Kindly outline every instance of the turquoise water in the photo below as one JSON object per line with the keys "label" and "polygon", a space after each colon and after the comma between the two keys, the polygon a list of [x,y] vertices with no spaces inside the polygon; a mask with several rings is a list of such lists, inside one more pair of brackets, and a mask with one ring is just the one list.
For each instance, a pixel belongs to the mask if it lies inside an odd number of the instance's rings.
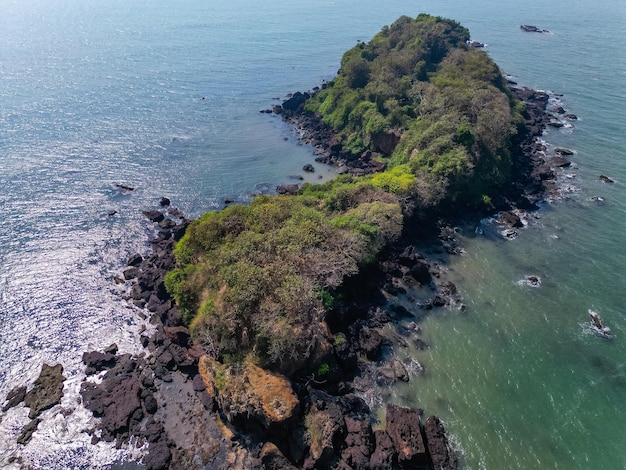
{"label": "turquoise water", "polygon": [[[565,200],[547,203],[536,220],[513,242],[464,230],[466,255],[450,259],[450,269],[468,307],[464,315],[452,309],[427,316],[422,330],[432,349],[414,354],[427,372],[394,392],[399,400],[441,415],[461,452],[465,468],[626,468],[624,413],[625,386],[626,284],[621,236],[624,231],[626,56],[619,38],[626,22],[624,2],[593,3],[588,0],[549,3],[532,0],[522,3],[443,1],[249,2],[154,1],[0,0],[0,205],[4,219],[0,239],[0,398],[16,385],[33,381],[43,361],[62,362],[68,378],[62,407],[72,413],[50,410],[28,446],[17,446],[14,440],[28,420],[24,409],[10,410],[0,421],[0,467],[10,467],[9,460],[17,456],[33,468],[98,468],[130,452],[92,444],[83,430],[91,426],[89,415],[76,406],[83,350],[117,342],[122,351],[134,352],[141,319],[126,308],[111,280],[131,253],[148,251],[145,241],[150,229],[139,213],[167,195],[191,217],[221,207],[225,197],[246,201],[253,194],[292,180],[312,158],[310,148],[298,145],[295,133],[274,117],[258,113],[293,91],[312,88],[335,75],[342,52],[403,14],[415,17],[420,11],[454,18],[469,28],[474,39],[485,42],[492,57],[520,83],[562,94],[562,105],[582,118],[571,127],[547,133],[547,143],[577,150]],[[588,308],[598,310],[617,336],[611,343],[590,334],[584,327]],[[552,32],[544,35],[521,33],[519,23],[535,24]],[[529,273],[543,278],[540,289],[516,284]],[[331,176],[333,171],[318,166],[310,181]],[[598,174],[613,176],[615,185],[600,184]],[[117,182],[137,188],[130,194],[115,189]],[[592,196],[604,197],[604,205],[591,200]]]}

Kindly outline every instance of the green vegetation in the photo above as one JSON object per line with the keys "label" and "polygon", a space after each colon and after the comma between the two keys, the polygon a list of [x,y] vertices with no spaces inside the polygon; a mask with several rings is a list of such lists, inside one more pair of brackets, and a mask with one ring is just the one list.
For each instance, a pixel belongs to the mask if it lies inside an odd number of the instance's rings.
{"label": "green vegetation", "polygon": [[376,187],[368,180],[356,181],[348,176],[321,186],[306,186],[299,196],[258,196],[249,206],[235,205],[218,212],[207,213],[192,223],[175,249],[178,267],[166,275],[166,286],[183,312],[184,319],[191,324],[195,335],[212,357],[223,362],[238,362],[249,356],[260,366],[288,373],[303,365],[329,337],[323,318],[334,301],[336,288],[340,286],[344,278],[358,272],[360,265],[371,261],[386,244],[400,235],[403,225],[403,215],[399,201],[395,196]]}
{"label": "green vegetation", "polygon": [[[395,167],[396,174],[385,173],[377,176],[376,185],[394,193],[415,191],[424,205],[436,205],[443,200],[447,202],[479,202],[490,189],[503,183],[510,174],[510,140],[521,123],[521,108],[512,97],[498,68],[485,52],[467,47],[469,32],[454,21],[422,14],[415,19],[401,17],[389,27],[385,27],[368,43],[360,43],[344,54],[339,75],[324,89],[307,102],[306,109],[320,115],[322,120],[337,131],[344,147],[357,154],[367,150],[382,151],[378,146],[385,134],[401,135],[400,143],[389,157],[388,166]],[[404,165],[400,171],[396,165]]]}
{"label": "green vegetation", "polygon": [[332,338],[324,321],[340,297],[339,289],[345,278],[358,272],[362,265],[374,261],[382,249],[402,233],[405,212],[416,206],[435,208],[443,202],[483,205],[490,202],[489,190],[505,181],[510,172],[510,140],[521,121],[521,106],[513,99],[498,68],[485,53],[465,46],[470,33],[456,22],[422,14],[415,19],[403,17],[381,31],[368,44],[360,43],[344,55],[338,77],[306,103],[307,109],[317,114],[338,132],[344,147],[356,153],[368,149],[376,151],[378,141],[390,133],[401,137],[394,151],[385,157],[386,171],[360,178],[344,175],[322,185],[304,185],[297,196],[258,196],[249,206],[235,205],[218,212],[207,213],[189,226],[186,234],[174,249],[178,267],[166,276],[166,287],[175,299],[196,339],[203,345],[209,357],[227,365],[247,361],[288,375],[305,366],[321,375],[329,372],[319,360],[334,341],[337,346],[346,339],[342,334]]}

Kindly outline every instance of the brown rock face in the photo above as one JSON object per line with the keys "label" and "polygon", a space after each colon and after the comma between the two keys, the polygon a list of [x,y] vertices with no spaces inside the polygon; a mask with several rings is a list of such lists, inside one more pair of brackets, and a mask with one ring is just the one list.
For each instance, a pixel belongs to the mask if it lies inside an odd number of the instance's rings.
{"label": "brown rock face", "polygon": [[30,407],[29,418],[33,419],[37,417],[44,411],[59,403],[63,395],[63,383],[65,379],[63,375],[63,368],[60,364],[53,366],[43,364],[41,372],[39,376],[34,383],[32,389],[25,394],[24,401],[26,406]]}
{"label": "brown rock face", "polygon": [[445,434],[444,426],[436,416],[430,416],[426,421],[424,428],[424,433],[426,438],[428,449],[430,455],[434,470],[456,470],[458,467],[457,459],[449,444]]}
{"label": "brown rock face", "polygon": [[234,424],[245,425],[260,425],[267,430],[280,428],[297,416],[299,408],[299,401],[292,388],[288,379],[281,375],[271,373],[252,364],[246,364],[242,370],[238,372],[205,356],[199,362],[199,370],[210,396],[215,399],[219,407],[229,421]]}
{"label": "brown rock face", "polygon": [[428,457],[426,448],[420,428],[420,420],[421,410],[399,406],[392,404],[388,404],[386,410],[386,415],[387,431],[398,453],[398,462],[405,468],[413,468],[428,464]]}

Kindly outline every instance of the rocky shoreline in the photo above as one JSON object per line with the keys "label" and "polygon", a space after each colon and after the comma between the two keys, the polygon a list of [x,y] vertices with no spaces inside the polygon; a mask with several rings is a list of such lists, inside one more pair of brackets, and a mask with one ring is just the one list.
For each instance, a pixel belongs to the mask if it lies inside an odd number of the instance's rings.
{"label": "rocky shoreline", "polygon": [[[288,391],[280,390],[268,397],[252,389],[238,398],[245,398],[243,407],[235,407],[236,398],[216,391],[201,348],[194,342],[164,284],[165,273],[174,268],[173,245],[184,233],[189,221],[163,197],[160,209],[144,212],[158,230],[149,256],[134,255],[116,282],[128,286],[126,300],[136,306],[138,315],[148,315],[150,326],[140,337],[145,355],[118,354],[115,344],[102,351],[87,352],[82,356],[88,378],[81,387],[82,403],[99,419],[91,440],[115,441],[117,445],[143,445],[147,452],[142,464],[148,469],[219,468],[247,469],[332,468],[419,468],[456,469],[458,463],[440,420],[434,416],[424,419],[423,411],[387,404],[385,423],[377,423],[364,396],[373,381],[383,387],[411,379],[411,368],[392,353],[410,343],[419,350],[429,346],[419,338],[419,321],[428,310],[452,304],[463,310],[455,285],[445,280],[445,268],[421,254],[415,247],[415,240],[403,239],[388,249],[376,265],[346,281],[344,302],[334,311],[329,326],[338,338],[325,360],[324,380],[303,376],[291,383]],[[557,193],[555,166],[562,166],[546,157],[546,146],[538,139],[545,127],[560,120],[564,113],[547,111],[548,94],[514,86],[513,91],[526,105],[526,131],[517,137],[512,181],[492,202],[491,213],[498,213],[498,221],[513,232],[520,224],[520,211],[536,210],[538,201]],[[272,111],[297,128],[302,140],[316,147],[317,161],[337,166],[338,173],[366,174],[381,170],[375,151],[355,156],[343,150],[332,132],[315,117],[303,111],[303,103],[309,93],[297,93]],[[30,392],[24,387],[10,391],[5,409],[35,395],[43,397],[26,405],[39,412],[58,403],[62,395],[62,369],[47,367]],[[453,254],[460,251],[452,224],[435,222],[436,251]],[[247,383],[280,384],[282,379],[266,376],[248,370]],[[19,442],[25,443],[36,429],[38,412],[31,411],[33,421],[25,427]],[[395,145],[393,135],[377,145],[383,151]],[[289,194],[299,188],[279,187],[276,192]],[[411,295],[418,288],[426,294],[418,301]],[[457,213],[437,215],[454,221]],[[565,160],[567,152],[554,152]]]}

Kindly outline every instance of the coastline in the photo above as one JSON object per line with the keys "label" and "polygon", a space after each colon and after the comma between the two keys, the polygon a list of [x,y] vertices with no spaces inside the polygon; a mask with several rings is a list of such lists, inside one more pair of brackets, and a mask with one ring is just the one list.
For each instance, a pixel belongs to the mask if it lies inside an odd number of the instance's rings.
{"label": "coastline", "polygon": [[[174,268],[173,245],[183,235],[189,222],[179,210],[169,207],[169,201],[163,198],[160,209],[143,212],[158,230],[156,238],[150,241],[152,252],[148,256],[134,255],[116,282],[129,287],[125,300],[135,306],[139,316],[148,315],[154,332],[139,337],[146,355],[117,355],[115,344],[103,351],[86,352],[83,357],[88,377],[99,374],[101,382],[84,381],[81,391],[84,406],[100,418],[91,441],[116,441],[117,446],[144,441],[146,452],[144,463],[148,468],[312,468],[327,459],[376,457],[381,469],[399,456],[388,432],[379,429],[371,413],[377,399],[367,395],[373,384],[387,387],[398,381],[407,381],[420,370],[419,365],[405,364],[394,355],[394,351],[409,342],[421,349],[429,347],[420,337],[420,319],[433,308],[448,306],[464,309],[455,285],[445,279],[446,266],[416,250],[416,240],[405,236],[388,248],[377,264],[347,280],[343,289],[347,294],[330,329],[341,332],[346,341],[334,351],[333,379],[319,384],[309,381],[292,384],[297,397],[300,416],[280,425],[279,434],[271,425],[259,426],[256,418],[230,423],[209,383],[199,374],[198,365],[203,353],[194,343],[163,283],[165,273]],[[510,191],[502,194],[502,203],[494,206],[494,214],[499,209],[498,222],[514,230],[519,220],[515,211],[536,209],[535,203],[555,192],[554,173],[543,156],[545,148],[538,137],[554,115],[547,112],[548,94],[521,88],[518,92],[528,100],[527,132],[520,138],[515,175],[520,178],[511,182]],[[408,446],[416,452],[406,457],[424,463],[437,459],[447,464],[436,468],[456,468],[456,458],[438,418],[422,419],[422,411],[388,405],[386,428],[394,429],[394,422],[416,427],[421,440]],[[343,440],[327,443],[314,461],[304,458],[311,450],[304,435],[302,410],[326,411],[329,407],[335,410],[334,422]],[[460,220],[458,214],[431,215],[429,236],[417,246],[430,246],[435,253],[457,254],[461,250],[455,237],[454,223]],[[424,297],[417,301],[410,295],[420,288]],[[346,416],[352,416],[354,427],[346,428]],[[300,436],[297,443],[289,435]],[[302,129],[305,142],[307,129]]]}
{"label": "coastline", "polygon": [[[177,210],[146,212],[147,217],[162,228],[155,240],[151,241],[154,253],[145,259],[132,258],[124,275],[126,281],[136,281],[130,291],[128,300],[152,313],[150,320],[157,332],[150,337],[142,336],[142,345],[149,350],[147,359],[135,358],[109,359],[109,364],[116,363],[104,379],[118,377],[128,360],[136,360],[135,370],[151,368],[158,380],[146,384],[138,396],[158,396],[155,416],[128,432],[105,434],[106,438],[127,441],[131,435],[149,442],[146,464],[150,468],[183,468],[200,457],[206,465],[239,468],[292,468],[294,451],[284,444],[278,446],[260,437],[258,428],[246,423],[240,429],[221,419],[215,396],[207,392],[207,384],[201,380],[197,367],[201,352],[194,348],[187,329],[183,327],[176,307],[162,287],[162,276],[173,264],[172,248],[174,240],[179,239],[188,223]],[[347,363],[357,365],[357,372],[337,378],[333,391],[344,397],[346,390],[357,393],[351,402],[343,404],[324,390],[294,384],[302,408],[318,403],[324,409],[335,402],[339,417],[357,413],[359,423],[365,421],[365,441],[374,440],[374,449],[389,445],[385,431],[371,431],[371,404],[366,404],[358,394],[367,390],[369,380],[388,387],[399,380],[408,381],[413,373],[389,352],[408,339],[421,348],[429,347],[419,337],[419,319],[423,313],[410,312],[401,302],[391,303],[407,293],[407,286],[425,286],[432,294],[432,298],[418,304],[424,312],[436,307],[455,305],[464,310],[454,285],[445,280],[445,268],[419,254],[405,237],[389,248],[376,267],[349,280],[344,290],[356,294],[344,302],[342,320],[347,326],[346,345],[342,349]],[[538,138],[552,116],[546,110],[548,95],[523,88],[518,92],[530,102],[525,134],[519,144],[521,152],[516,155],[518,181],[511,181],[513,190],[502,194],[506,203],[493,207],[507,210],[510,215],[514,209],[532,210],[541,199],[555,191],[554,174],[541,154],[545,150]],[[418,426],[440,436],[438,447],[430,451],[430,458],[422,448],[419,458],[426,462],[436,454],[449,465],[437,468],[456,468],[456,460],[439,419],[434,416]],[[439,224],[439,237],[429,241],[450,255],[460,252],[450,224]],[[197,424],[186,418],[205,414],[212,418],[203,420],[204,438],[198,439]],[[378,333],[389,322],[398,333],[391,336]],[[420,423],[421,410],[405,411],[413,421]],[[380,456],[381,462],[394,458],[393,444],[386,456]],[[499,217],[499,222],[515,226],[516,219]],[[88,407],[93,399],[86,385],[84,399]],[[302,458],[307,449],[301,443],[295,455]],[[102,370],[110,367],[85,361],[87,365]],[[387,412],[393,422],[396,409],[391,405]],[[415,318],[405,327],[399,323],[408,318]],[[533,192],[524,194],[519,188],[533,188]],[[183,413],[168,413],[176,405]],[[331,444],[327,452],[334,456],[336,449]],[[375,296],[361,297],[368,292],[378,292]],[[147,411],[144,398],[140,408]],[[285,456],[291,450],[291,463]],[[301,459],[302,468],[310,468]],[[301,128],[306,143],[306,130]],[[356,358],[357,354],[364,356],[364,360]],[[178,222],[164,222],[178,218]]]}

